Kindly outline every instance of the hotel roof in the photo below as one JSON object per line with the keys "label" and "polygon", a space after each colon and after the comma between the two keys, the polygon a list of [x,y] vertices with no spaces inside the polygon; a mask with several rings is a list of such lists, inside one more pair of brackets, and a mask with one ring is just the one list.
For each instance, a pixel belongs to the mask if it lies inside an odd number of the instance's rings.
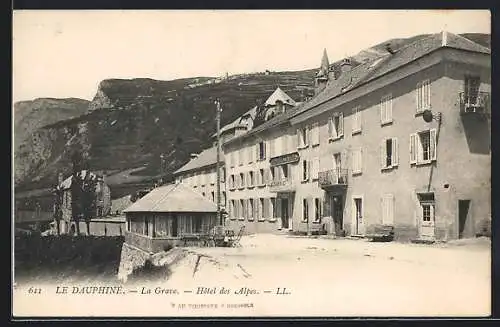
{"label": "hotel roof", "polygon": [[[180,173],[198,169],[209,166],[217,164],[217,147],[212,147],[202,151],[198,156],[192,159],[187,163],[183,166],[174,172],[174,176]],[[220,164],[223,165],[224,163],[224,156],[222,150],[220,153]]]}

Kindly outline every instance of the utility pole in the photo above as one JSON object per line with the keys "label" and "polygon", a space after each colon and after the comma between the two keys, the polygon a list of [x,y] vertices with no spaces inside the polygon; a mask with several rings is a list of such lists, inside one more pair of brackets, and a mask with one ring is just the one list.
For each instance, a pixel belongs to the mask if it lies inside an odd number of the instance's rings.
{"label": "utility pole", "polygon": [[217,216],[221,225],[224,225],[223,216],[222,218],[220,202],[221,198],[220,193],[220,153],[221,149],[220,138],[220,114],[222,110],[220,100],[217,98],[215,102],[216,106],[216,122],[217,144],[216,168],[217,183],[216,181],[217,201]]}

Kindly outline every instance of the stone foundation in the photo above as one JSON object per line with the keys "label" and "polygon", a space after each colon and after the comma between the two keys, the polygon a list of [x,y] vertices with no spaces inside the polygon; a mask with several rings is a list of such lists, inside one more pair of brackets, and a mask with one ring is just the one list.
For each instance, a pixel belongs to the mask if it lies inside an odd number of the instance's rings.
{"label": "stone foundation", "polygon": [[128,277],[133,271],[135,269],[144,265],[147,259],[151,259],[151,255],[148,253],[135,247],[128,245],[127,243],[123,243],[122,248],[119,268],[118,273],[118,279],[123,282],[127,281]]}

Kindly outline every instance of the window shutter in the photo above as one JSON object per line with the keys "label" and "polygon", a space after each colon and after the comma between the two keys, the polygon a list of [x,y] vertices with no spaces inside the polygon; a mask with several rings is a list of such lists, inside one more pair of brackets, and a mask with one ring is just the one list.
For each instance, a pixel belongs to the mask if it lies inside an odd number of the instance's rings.
{"label": "window shutter", "polygon": [[398,166],[399,160],[398,145],[397,138],[392,138],[392,166]]}
{"label": "window shutter", "polygon": [[258,210],[259,200],[258,198],[254,198],[253,201],[253,217],[258,219],[259,218],[258,215]]}
{"label": "window shutter", "polygon": [[306,127],[306,142],[305,140],[306,144],[304,145],[309,146],[312,142],[311,143],[311,138],[312,132],[311,134],[312,129],[311,125],[310,125]]}
{"label": "window shutter", "polygon": [[276,218],[281,217],[281,198],[277,197],[276,196],[276,200],[275,202],[276,208],[275,210],[276,214]]}
{"label": "window shutter", "polygon": [[337,133],[337,137],[342,137],[344,133],[344,119],[343,112],[340,112],[339,115],[339,127]]}
{"label": "window shutter", "polygon": [[386,121],[389,122],[393,121],[392,108],[392,96],[388,96],[387,100],[386,109],[386,113],[387,117]]}
{"label": "window shutter", "polygon": [[267,142],[265,141],[263,141],[263,150],[264,156],[263,154],[263,159],[266,159],[267,157]]}
{"label": "window shutter", "polygon": [[385,115],[385,105],[384,98],[382,98],[380,102],[380,119],[381,123],[384,123]]}
{"label": "window shutter", "polygon": [[301,132],[300,129],[297,129],[297,133],[296,136],[297,134],[296,141],[297,142],[296,147],[298,148],[302,146],[301,141],[301,134],[300,136]]}
{"label": "window shutter", "polygon": [[422,111],[422,105],[421,101],[422,97],[422,84],[423,83],[419,82],[416,87],[416,112],[418,113]]}
{"label": "window shutter", "polygon": [[358,154],[358,172],[360,172],[361,173],[363,169],[363,162],[362,158],[363,156],[363,152],[361,148],[360,147]]}
{"label": "window shutter", "polygon": [[290,180],[294,180],[293,176],[292,175],[292,166],[291,164],[287,164],[286,166],[288,179]]}
{"label": "window shutter", "polygon": [[426,84],[426,89],[427,93],[426,98],[426,104],[427,108],[430,108],[431,106],[431,85],[429,79]]}
{"label": "window shutter", "polygon": [[274,152],[275,150],[274,143],[276,139],[270,139],[269,142],[269,158],[275,157],[274,156]]}
{"label": "window shutter", "polygon": [[385,168],[386,166],[386,143],[385,139],[381,142],[380,147],[380,160],[381,168]]}
{"label": "window shutter", "polygon": [[258,142],[255,146],[255,159],[257,162],[260,158],[259,144]]}
{"label": "window shutter", "polygon": [[409,146],[410,160],[410,164],[415,164],[417,160],[416,145],[417,138],[417,134],[413,133],[414,134],[410,134],[410,142]]}
{"label": "window shutter", "polygon": [[431,160],[437,160],[437,150],[436,129],[431,129],[430,132],[430,152]]}
{"label": "window shutter", "polygon": [[333,138],[333,117],[329,117],[328,122],[328,136],[329,138]]}
{"label": "window shutter", "polygon": [[347,150],[344,150],[341,152],[340,163],[339,167],[336,168],[340,169],[344,169],[348,167],[348,155]]}
{"label": "window shutter", "polygon": [[318,178],[319,164],[319,159],[318,157],[314,157],[312,163],[312,177],[313,179],[317,179]]}

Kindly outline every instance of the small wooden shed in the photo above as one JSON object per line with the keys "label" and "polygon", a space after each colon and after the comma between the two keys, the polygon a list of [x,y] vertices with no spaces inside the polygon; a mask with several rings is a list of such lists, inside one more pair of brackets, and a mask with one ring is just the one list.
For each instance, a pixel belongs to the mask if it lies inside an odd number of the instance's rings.
{"label": "small wooden shed", "polygon": [[122,212],[126,214],[126,222],[125,243],[150,253],[162,252],[167,246],[179,244],[183,236],[207,234],[217,223],[217,208],[216,204],[180,183],[162,186],[154,189]]}

